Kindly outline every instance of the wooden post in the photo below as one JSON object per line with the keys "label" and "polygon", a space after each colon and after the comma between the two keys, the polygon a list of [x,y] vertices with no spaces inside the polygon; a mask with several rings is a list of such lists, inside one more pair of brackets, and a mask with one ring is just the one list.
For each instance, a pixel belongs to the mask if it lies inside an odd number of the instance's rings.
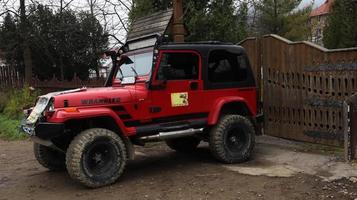
{"label": "wooden post", "polygon": [[344,121],[344,125],[345,153],[345,158],[347,162],[351,161],[355,159],[357,159],[357,122],[356,124],[357,118],[357,94],[350,96],[350,98],[344,103],[344,115],[343,119]]}
{"label": "wooden post", "polygon": [[173,29],[172,33],[173,35],[173,39],[175,43],[180,43],[184,42],[185,30],[183,20],[183,0],[173,0],[174,17],[173,22]]}

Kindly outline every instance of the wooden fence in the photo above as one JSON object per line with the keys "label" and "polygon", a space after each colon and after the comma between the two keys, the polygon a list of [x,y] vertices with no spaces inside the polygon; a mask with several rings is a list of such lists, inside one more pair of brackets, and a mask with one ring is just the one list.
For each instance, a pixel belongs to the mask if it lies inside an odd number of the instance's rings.
{"label": "wooden fence", "polygon": [[5,65],[0,65],[0,89],[3,89],[15,87],[22,87],[24,80],[17,70],[13,67]]}
{"label": "wooden fence", "polygon": [[[35,88],[40,90],[44,94],[50,92],[70,89],[84,87],[99,87],[104,85],[105,79],[103,78],[95,79],[91,79],[83,81],[75,74],[73,79],[70,81],[64,80],[66,81],[59,81],[55,76],[50,80],[45,80],[43,81],[36,78],[33,78],[30,85]],[[3,65],[0,67],[0,90],[6,90],[14,88],[18,88],[23,87],[24,81],[23,77],[12,67]]]}
{"label": "wooden fence", "polygon": [[344,129],[343,102],[357,90],[357,48],[332,50],[329,50],[308,42],[292,42],[275,35],[268,35],[261,38],[249,38],[241,42],[241,45],[247,49],[254,70],[256,74],[263,101],[263,108],[265,116],[264,132],[265,134],[289,139],[312,142],[336,146],[343,146],[344,142]]}
{"label": "wooden fence", "polygon": [[99,87],[104,86],[105,79],[104,78],[94,79],[85,80],[85,81],[81,80],[77,75],[74,75],[74,78],[70,81],[64,80],[66,81],[60,81],[55,77],[54,77],[50,80],[41,81],[37,79],[33,79],[31,84],[34,88],[39,89],[43,94],[55,91],[65,90],[83,87]]}

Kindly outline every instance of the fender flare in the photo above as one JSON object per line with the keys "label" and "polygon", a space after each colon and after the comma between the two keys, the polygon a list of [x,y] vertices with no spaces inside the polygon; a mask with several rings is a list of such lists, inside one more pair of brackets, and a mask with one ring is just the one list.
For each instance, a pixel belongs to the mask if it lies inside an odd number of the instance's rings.
{"label": "fender flare", "polygon": [[68,112],[64,109],[57,110],[52,117],[48,120],[49,122],[60,123],[64,123],[69,120],[76,119],[85,119],[97,117],[109,117],[113,119],[118,126],[122,132],[122,135],[126,137],[130,136],[135,135],[136,131],[135,128],[127,128],[124,124],[123,122],[115,112],[109,108],[103,107],[99,108],[78,108],[76,112]]}
{"label": "fender flare", "polygon": [[244,98],[235,96],[231,96],[233,97],[223,97],[216,100],[213,106],[214,109],[209,113],[208,120],[208,125],[215,125],[217,122],[219,118],[220,113],[223,106],[229,103],[235,102],[240,103],[242,103],[247,106],[248,109],[250,113],[253,113],[252,110],[247,102]]}

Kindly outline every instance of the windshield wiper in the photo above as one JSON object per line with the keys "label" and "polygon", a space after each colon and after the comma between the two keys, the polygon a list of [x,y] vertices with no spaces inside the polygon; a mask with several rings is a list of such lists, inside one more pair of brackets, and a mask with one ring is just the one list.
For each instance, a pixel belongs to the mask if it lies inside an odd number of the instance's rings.
{"label": "windshield wiper", "polygon": [[135,73],[135,77],[138,77],[139,76],[137,72],[134,67],[131,66],[132,71]]}
{"label": "windshield wiper", "polygon": [[119,73],[120,71],[121,77],[118,79],[122,80],[124,77],[124,76],[120,67],[118,69]]}

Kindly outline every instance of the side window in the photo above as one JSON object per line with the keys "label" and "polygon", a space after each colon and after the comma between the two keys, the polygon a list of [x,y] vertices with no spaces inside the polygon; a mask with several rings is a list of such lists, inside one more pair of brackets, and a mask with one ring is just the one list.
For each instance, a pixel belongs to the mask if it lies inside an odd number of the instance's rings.
{"label": "side window", "polygon": [[197,54],[191,53],[173,53],[169,52],[171,53],[163,53],[160,63],[157,76],[156,79],[159,80],[191,80],[198,79],[199,75],[199,58]]}
{"label": "side window", "polygon": [[209,57],[208,74],[208,80],[212,83],[224,83],[228,82],[230,83],[235,82],[239,82],[247,80],[247,61],[245,55],[242,55],[229,52],[225,50],[215,50],[210,53]]}

